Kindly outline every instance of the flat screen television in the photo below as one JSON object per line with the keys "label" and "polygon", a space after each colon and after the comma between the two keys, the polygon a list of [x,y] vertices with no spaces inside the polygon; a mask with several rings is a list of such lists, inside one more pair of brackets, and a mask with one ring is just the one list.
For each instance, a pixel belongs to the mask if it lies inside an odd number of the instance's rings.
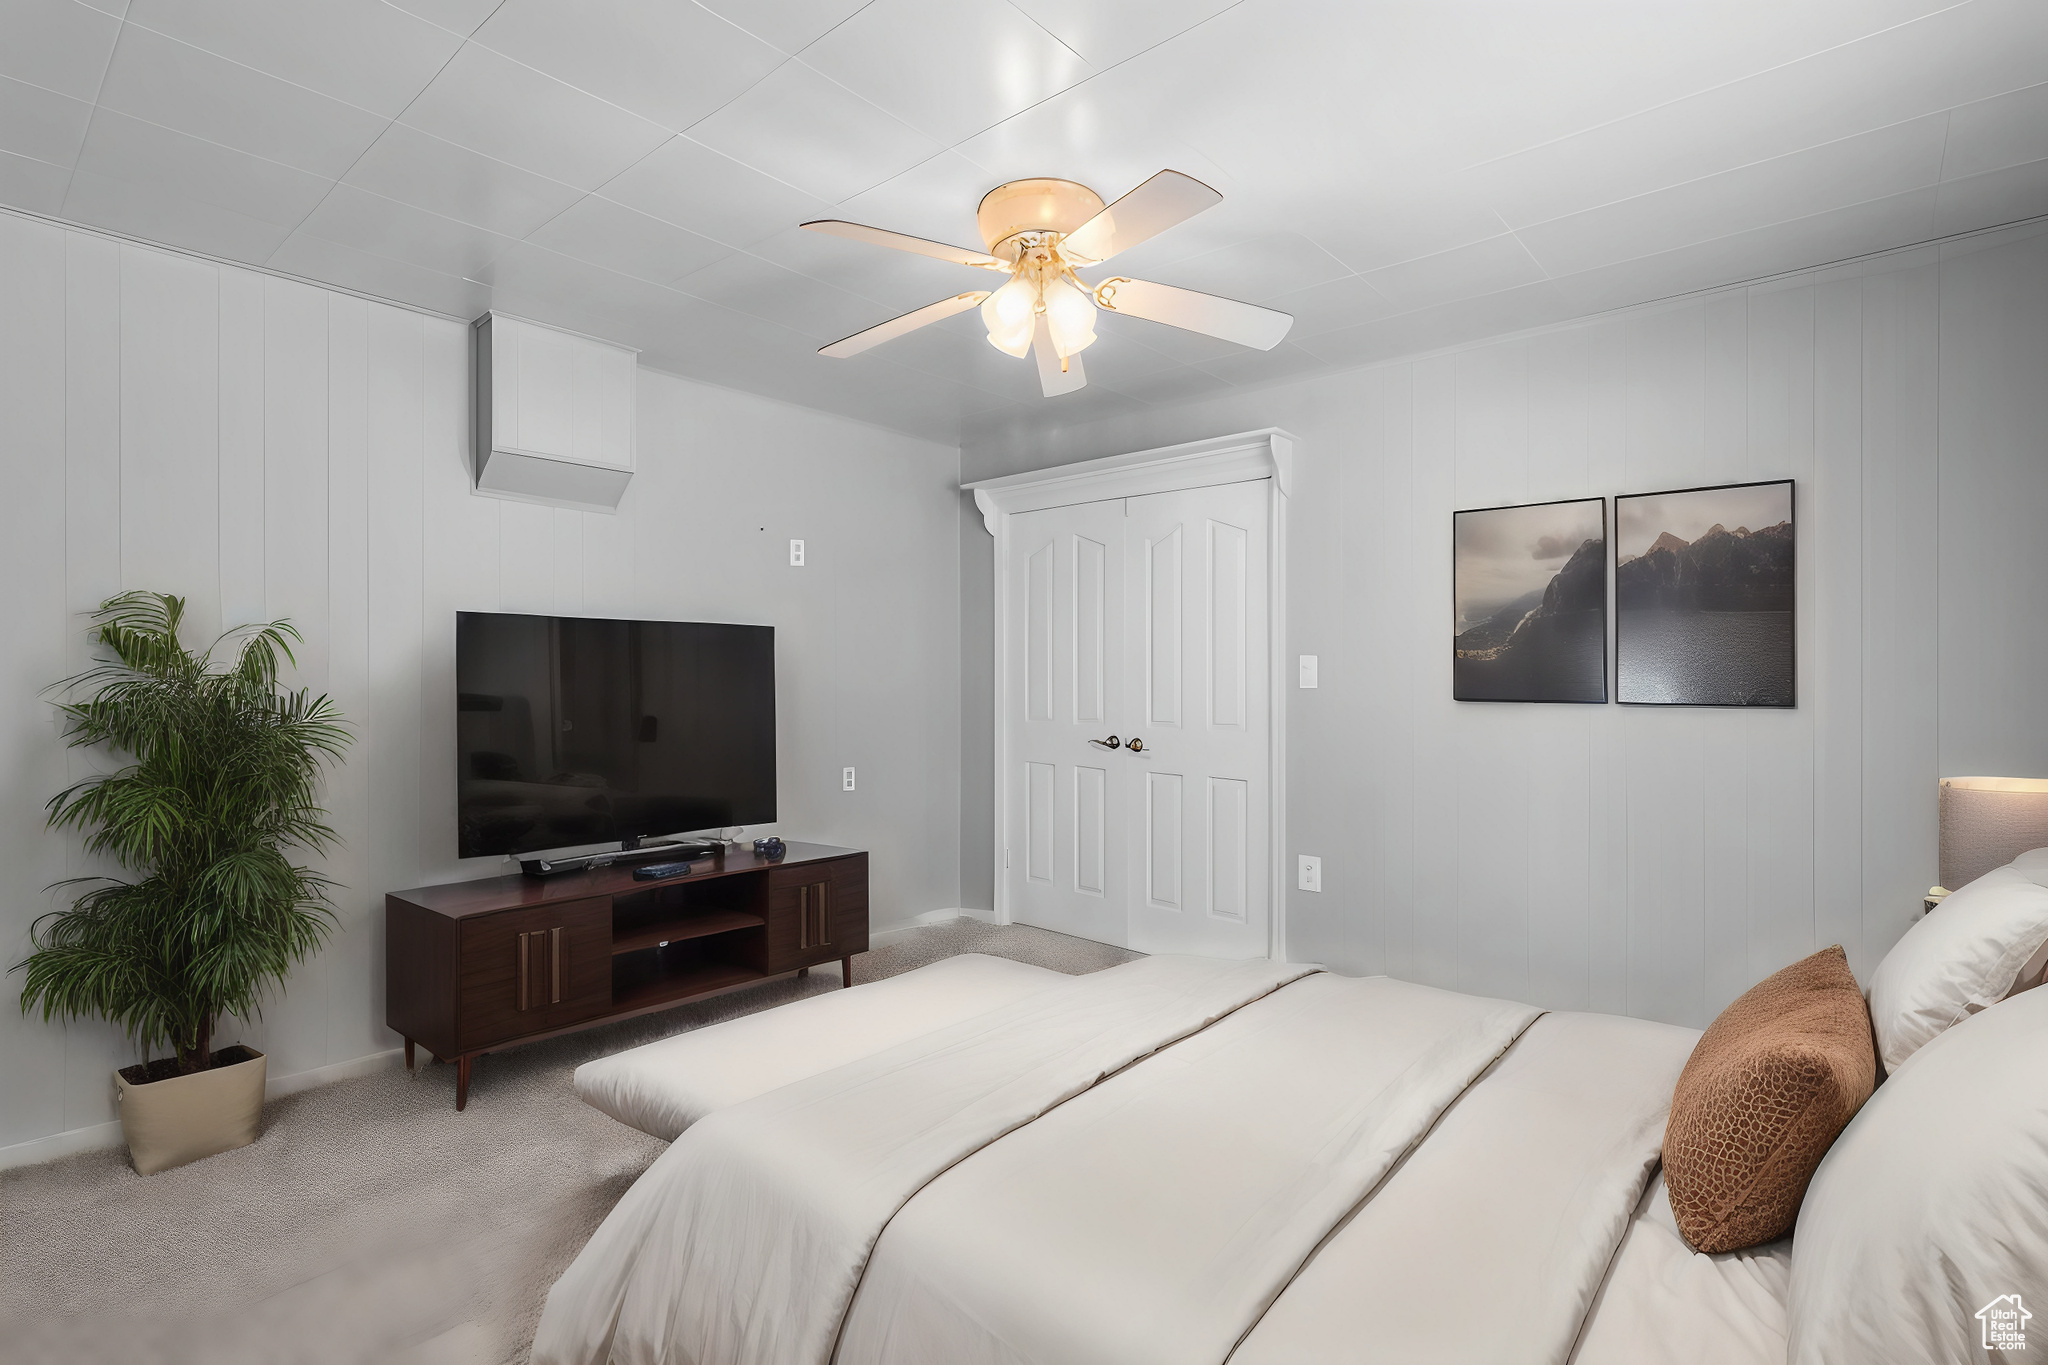
{"label": "flat screen television", "polygon": [[457,634],[459,844],[461,857],[537,853],[773,821],[776,817],[776,750],[773,627],[489,613],[458,613]]}

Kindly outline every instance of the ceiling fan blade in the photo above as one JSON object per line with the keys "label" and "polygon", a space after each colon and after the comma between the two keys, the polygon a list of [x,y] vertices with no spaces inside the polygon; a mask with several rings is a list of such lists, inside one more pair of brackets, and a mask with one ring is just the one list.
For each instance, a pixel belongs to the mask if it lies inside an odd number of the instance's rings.
{"label": "ceiling fan blade", "polygon": [[1291,315],[1229,299],[1156,283],[1119,277],[1096,285],[1095,297],[1098,305],[1109,311],[1190,330],[1260,350],[1270,350],[1284,338],[1294,321]]}
{"label": "ceiling fan blade", "polygon": [[817,220],[799,225],[804,229],[899,250],[917,253],[963,265],[972,266],[1009,273],[1009,267],[990,255],[870,226],[838,220]]}
{"label": "ceiling fan blade", "polygon": [[1040,314],[1037,319],[1033,339],[1033,351],[1044,396],[1052,398],[1084,388],[1087,382],[1080,355],[1076,353],[1068,357],[1063,372],[1061,360],[1051,340],[1049,328],[1044,315]]}
{"label": "ceiling fan blade", "polygon": [[842,339],[820,349],[820,354],[836,358],[844,358],[856,355],[874,346],[978,306],[988,297],[988,290],[963,294],[933,303]]}
{"label": "ceiling fan blade", "polygon": [[1061,242],[1061,254],[1083,263],[1098,263],[1134,246],[1222,201],[1223,196],[1212,187],[1176,171],[1162,170],[1101,211]]}

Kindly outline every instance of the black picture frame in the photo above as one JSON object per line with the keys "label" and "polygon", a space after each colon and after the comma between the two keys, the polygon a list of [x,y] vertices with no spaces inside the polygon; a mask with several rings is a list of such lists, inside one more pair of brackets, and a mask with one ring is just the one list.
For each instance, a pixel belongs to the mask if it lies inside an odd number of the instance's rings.
{"label": "black picture frame", "polygon": [[[1787,478],[1617,495],[1612,539],[1616,699],[1622,705],[1794,709],[1797,705],[1797,535],[1795,479]],[[1625,527],[1632,505],[1643,499],[1675,500],[1783,488],[1783,521],[1750,529],[1743,517],[1732,532],[1725,528],[1740,500],[1756,508],[1756,499],[1729,499],[1723,518],[1712,509],[1688,511],[1684,525],[1709,519],[1709,528],[1686,541],[1666,526],[1642,554],[1625,554],[1624,541],[1640,538],[1648,527]],[[1669,555],[1668,565],[1653,560],[1654,555]]]}
{"label": "black picture frame", "polygon": [[[1605,496],[1453,511],[1452,518],[1453,581],[1452,696],[1457,701],[1603,705],[1609,700],[1608,651],[1608,567],[1611,557],[1611,535]],[[1465,623],[1465,578],[1476,577],[1479,558],[1466,552],[1484,526],[1512,539],[1525,538],[1542,519],[1529,514],[1564,506],[1597,509],[1599,533],[1561,556],[1562,563],[1544,584],[1495,606],[1486,618]],[[1566,603],[1564,609],[1538,614],[1552,590]],[[1499,523],[1530,522],[1527,528],[1508,530]]]}

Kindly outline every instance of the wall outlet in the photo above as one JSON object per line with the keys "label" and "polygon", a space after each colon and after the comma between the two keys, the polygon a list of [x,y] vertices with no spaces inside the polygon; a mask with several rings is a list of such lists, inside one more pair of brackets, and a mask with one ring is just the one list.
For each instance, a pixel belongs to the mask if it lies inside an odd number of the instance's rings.
{"label": "wall outlet", "polygon": [[790,566],[801,567],[805,565],[805,541],[801,539],[791,539],[789,543]]}
{"label": "wall outlet", "polygon": [[1299,657],[1299,687],[1303,689],[1314,689],[1318,687],[1318,656],[1305,654]]}
{"label": "wall outlet", "polygon": [[856,790],[856,773],[854,767],[849,766],[842,769],[842,790],[846,792],[852,792]]}
{"label": "wall outlet", "polygon": [[1298,872],[1297,885],[1299,890],[1319,893],[1321,889],[1321,864],[1319,856],[1307,855],[1298,855]]}

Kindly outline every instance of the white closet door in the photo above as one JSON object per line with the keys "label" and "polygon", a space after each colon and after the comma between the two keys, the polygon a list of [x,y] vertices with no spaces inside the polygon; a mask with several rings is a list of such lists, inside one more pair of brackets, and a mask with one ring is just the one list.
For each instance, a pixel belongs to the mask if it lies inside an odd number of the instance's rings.
{"label": "white closet door", "polygon": [[1131,790],[1128,946],[1147,952],[1175,952],[1224,957],[1260,957],[1268,952],[1270,897],[1269,757],[1271,696],[1268,631],[1268,482],[1255,481],[1129,499],[1125,524],[1126,678],[1131,697],[1129,732],[1146,746],[1124,760],[1139,775]]}
{"label": "white closet door", "polygon": [[1146,951],[1249,958],[1267,954],[1270,916],[1268,555],[1270,483],[1263,480],[1014,514],[1008,528],[1006,656],[1009,713],[1003,720],[1007,814],[1001,875],[1012,920]]}
{"label": "white closet door", "polygon": [[1124,817],[1135,775],[1121,762],[1125,754],[1089,743],[1117,732],[1124,682],[1123,502],[1117,500],[1020,514],[1011,518],[1007,658],[1012,674],[1005,726],[1009,791],[1004,875],[1012,920],[1121,946],[1126,939],[1126,845]]}

